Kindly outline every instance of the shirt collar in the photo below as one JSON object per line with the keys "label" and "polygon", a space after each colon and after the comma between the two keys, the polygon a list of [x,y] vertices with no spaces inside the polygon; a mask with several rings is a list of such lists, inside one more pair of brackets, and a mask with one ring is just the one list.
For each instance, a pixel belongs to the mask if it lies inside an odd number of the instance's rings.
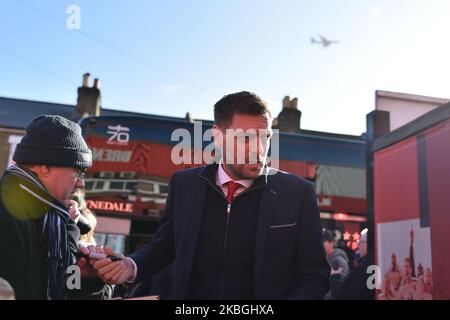
{"label": "shirt collar", "polygon": [[243,179],[235,181],[226,173],[222,166],[222,161],[218,166],[218,168],[216,176],[216,184],[220,186],[221,186],[231,181],[237,182],[247,189],[251,186],[254,180],[252,179]]}

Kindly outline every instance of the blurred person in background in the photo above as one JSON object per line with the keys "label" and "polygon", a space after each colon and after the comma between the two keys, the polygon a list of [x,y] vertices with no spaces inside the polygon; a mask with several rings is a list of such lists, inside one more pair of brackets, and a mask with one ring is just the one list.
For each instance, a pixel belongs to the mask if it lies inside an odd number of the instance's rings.
{"label": "blurred person in background", "polygon": [[334,232],[330,230],[323,230],[323,239],[326,256],[328,262],[331,268],[330,279],[330,290],[326,297],[328,299],[333,296],[336,289],[349,273],[349,260],[345,252],[341,249],[335,247],[336,244]]}
{"label": "blurred person in background", "polygon": [[367,258],[367,236],[368,230],[367,228],[361,231],[361,236],[358,242],[359,261],[356,267],[353,268],[344,280],[336,289],[332,298],[342,300],[372,300],[375,296],[374,290],[369,289],[367,281],[371,274],[367,272],[369,265]]}
{"label": "blurred person in background", "polygon": [[336,244],[334,232],[330,230],[323,230],[323,238],[326,255],[327,260],[333,270],[343,278],[349,273],[349,259],[345,251],[339,248],[336,248]]}
{"label": "blurred person in background", "polygon": [[[87,206],[84,189],[78,189],[73,196],[73,199],[77,202],[80,213],[80,218],[77,224],[80,230],[79,246],[87,247],[90,252],[104,253],[102,246],[97,245],[94,234],[97,223],[97,219],[94,213]],[[93,272],[83,278],[81,284],[81,289],[77,290],[77,289],[71,290],[70,299],[85,300],[107,300],[112,298],[114,290],[114,286],[112,285],[106,284],[96,276],[95,272]]]}

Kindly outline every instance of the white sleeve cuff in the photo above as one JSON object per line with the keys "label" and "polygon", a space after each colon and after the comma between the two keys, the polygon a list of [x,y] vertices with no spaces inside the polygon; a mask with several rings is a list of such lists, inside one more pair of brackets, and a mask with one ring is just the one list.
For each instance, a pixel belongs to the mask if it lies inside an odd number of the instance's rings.
{"label": "white sleeve cuff", "polygon": [[137,275],[137,266],[135,262],[132,258],[128,257],[126,258],[130,260],[134,267],[134,273],[132,278],[127,281],[127,283],[134,283],[135,280]]}

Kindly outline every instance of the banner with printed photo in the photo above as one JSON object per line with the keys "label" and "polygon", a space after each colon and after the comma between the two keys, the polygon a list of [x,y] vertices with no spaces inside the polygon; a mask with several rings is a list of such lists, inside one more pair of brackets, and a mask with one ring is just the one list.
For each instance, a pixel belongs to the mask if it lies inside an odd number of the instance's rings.
{"label": "banner with printed photo", "polygon": [[377,232],[378,264],[380,268],[382,285],[381,292],[377,298],[383,300],[429,300],[433,299],[432,265],[430,231],[429,227],[421,228],[419,219],[412,219],[394,222],[382,223],[377,226]]}
{"label": "banner with printed photo", "polygon": [[448,252],[448,243],[450,243],[450,214],[450,198],[447,193],[450,188],[450,120],[446,120],[434,126],[378,151],[374,155],[374,207],[376,264],[380,266],[382,287],[378,299],[450,299],[450,256]]}

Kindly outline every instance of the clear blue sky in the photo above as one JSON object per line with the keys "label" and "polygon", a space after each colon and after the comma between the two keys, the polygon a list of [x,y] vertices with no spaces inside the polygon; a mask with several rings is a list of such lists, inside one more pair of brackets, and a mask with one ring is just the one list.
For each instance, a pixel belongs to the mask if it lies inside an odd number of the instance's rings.
{"label": "clear blue sky", "polygon": [[[1,0],[0,19],[0,96],[76,104],[76,87],[85,71],[101,79],[102,107],[183,117],[188,110],[194,118],[212,119],[212,105],[224,94],[240,90],[253,91],[269,102],[274,114],[280,113],[282,96],[298,97],[302,115],[302,127],[306,129],[353,134],[365,132],[365,115],[374,108],[374,90],[379,89],[450,98],[447,76],[450,72],[450,18],[450,1],[378,0],[267,1],[263,0],[184,1],[48,0]],[[65,12],[70,4],[80,7],[80,30],[69,30],[65,24],[70,15]],[[320,34],[341,42],[324,49],[310,43],[310,37]]]}

